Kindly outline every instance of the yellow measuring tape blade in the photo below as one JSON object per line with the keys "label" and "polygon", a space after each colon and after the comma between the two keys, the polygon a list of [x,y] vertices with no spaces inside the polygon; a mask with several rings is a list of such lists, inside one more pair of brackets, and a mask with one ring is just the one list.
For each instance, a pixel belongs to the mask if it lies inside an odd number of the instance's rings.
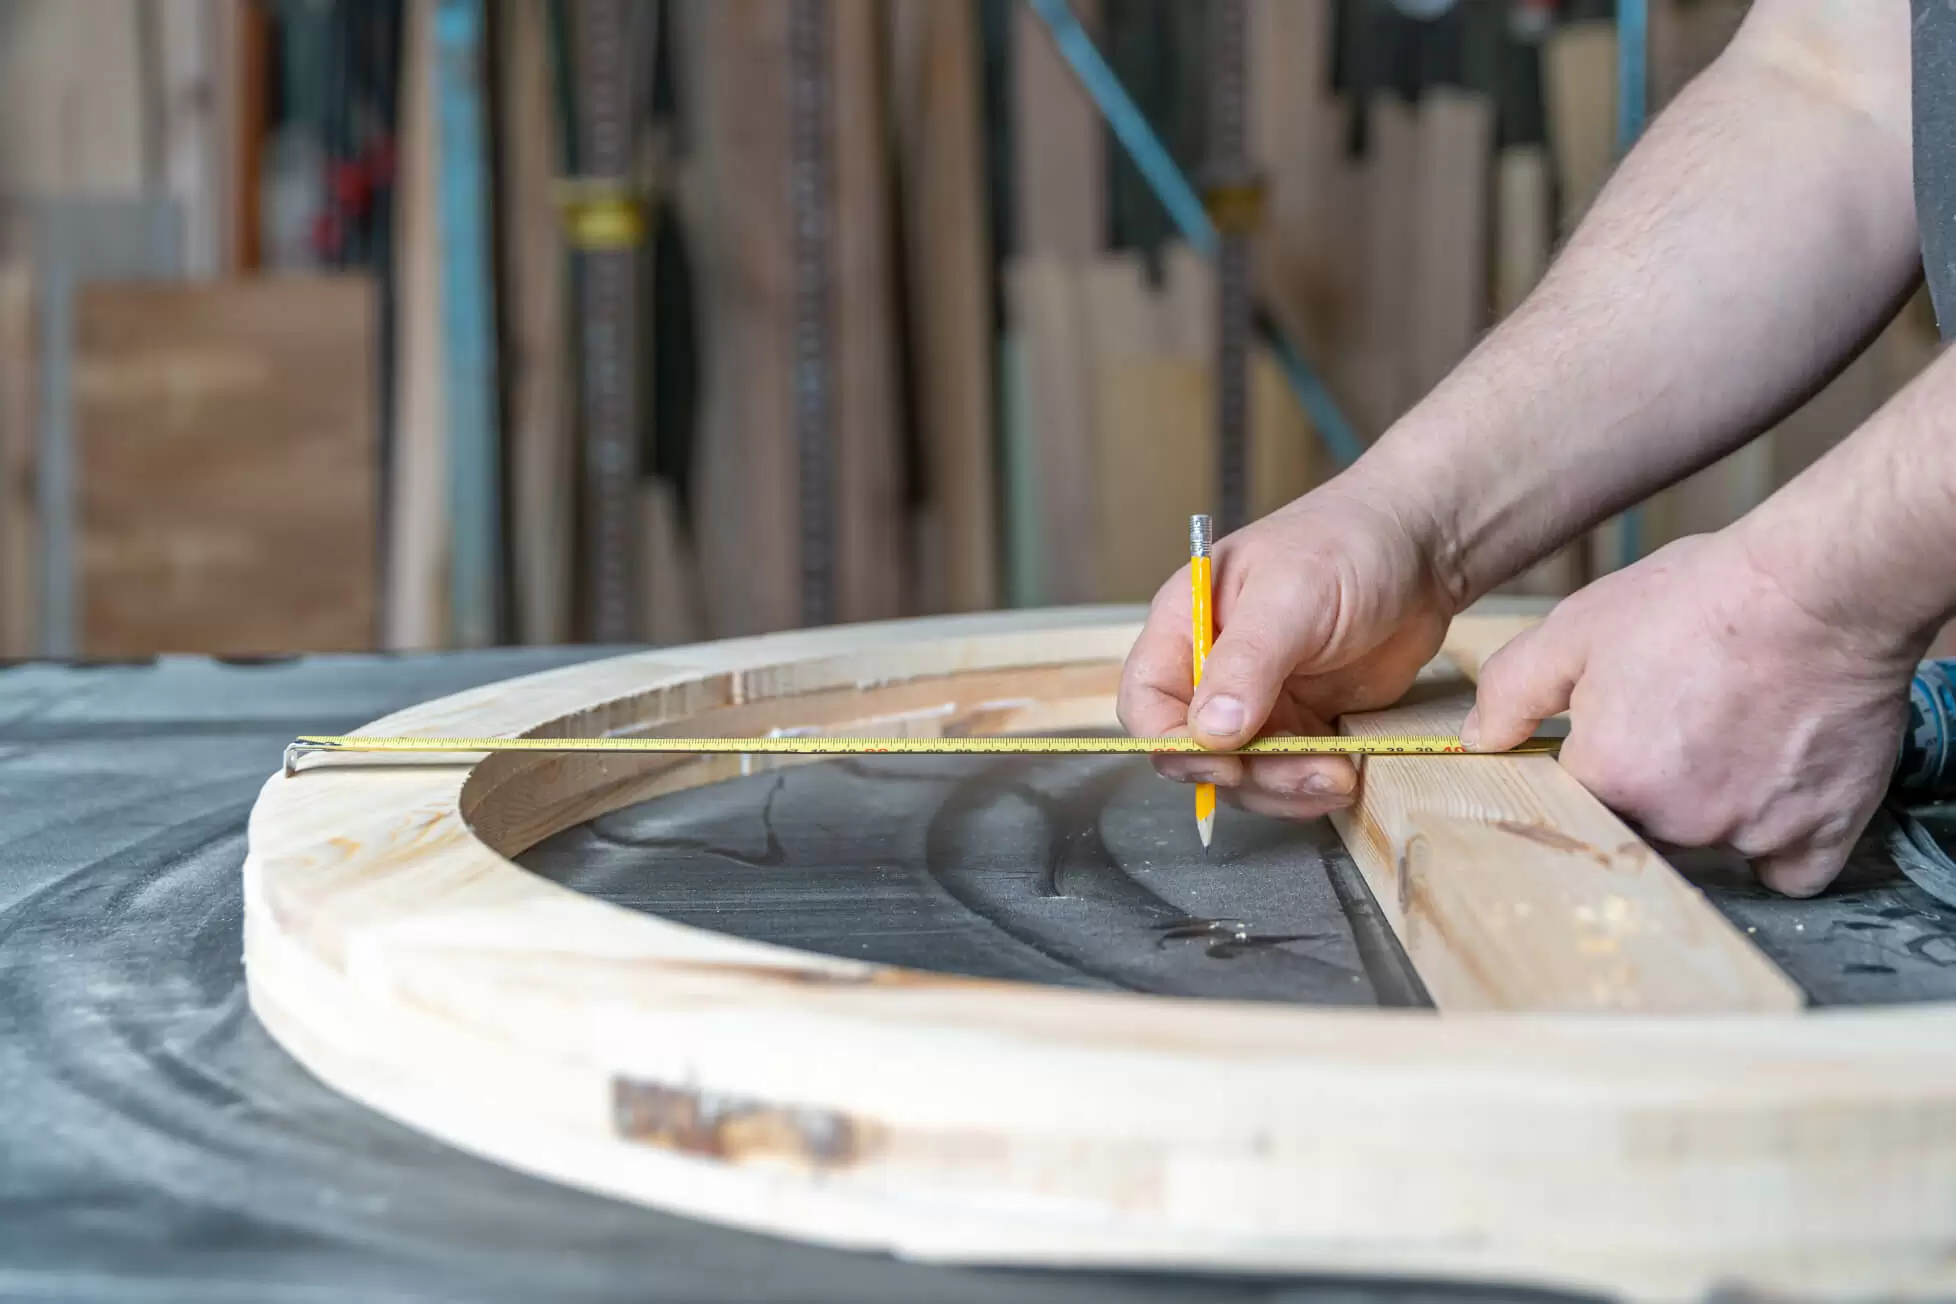
{"label": "yellow measuring tape blade", "polygon": [[[1179,754],[1207,752],[1191,738],[1010,736],[952,737],[855,737],[788,734],[739,738],[605,737],[593,738],[467,738],[337,736],[301,736],[293,746],[302,751],[393,753],[590,752],[690,754],[783,754],[806,755],[907,754],[951,755],[972,754],[1028,755]],[[1457,737],[1437,736],[1361,737],[1265,737],[1227,755],[1471,755]],[[1533,739],[1508,754],[1554,751],[1556,739]]]}

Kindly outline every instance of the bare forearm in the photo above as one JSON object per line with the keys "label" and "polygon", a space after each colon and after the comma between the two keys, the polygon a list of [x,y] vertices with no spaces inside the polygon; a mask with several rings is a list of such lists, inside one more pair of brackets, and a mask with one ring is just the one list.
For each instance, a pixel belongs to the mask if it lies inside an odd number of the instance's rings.
{"label": "bare forearm", "polygon": [[1771,576],[1792,600],[1825,622],[1867,637],[1871,648],[1918,653],[1956,613],[1956,355],[1945,354],[1866,424],[1734,527],[1756,568]]}
{"label": "bare forearm", "polygon": [[1674,104],[1622,166],[1537,292],[1353,470],[1354,479],[1416,504],[1432,521],[1450,584],[1464,600],[1491,588],[1605,516],[1733,450],[1819,386],[1886,320],[1917,274],[1907,117],[1907,5],[1887,0],[1762,0],[1734,46]]}

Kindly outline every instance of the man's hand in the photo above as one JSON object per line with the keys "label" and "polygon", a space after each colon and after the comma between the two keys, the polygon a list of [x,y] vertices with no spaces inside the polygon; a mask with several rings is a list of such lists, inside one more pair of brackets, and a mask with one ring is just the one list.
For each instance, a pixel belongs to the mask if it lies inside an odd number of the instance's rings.
{"label": "man's hand", "polygon": [[1462,734],[1486,751],[1513,747],[1566,708],[1571,728],[1560,761],[1587,789],[1654,838],[1685,846],[1726,845],[1747,856],[1766,885],[1795,897],[1816,894],[1832,881],[1880,801],[1891,775],[1905,715],[1909,680],[1922,649],[1910,639],[1806,609],[1749,549],[1740,527],[1676,542],[1628,569],[1604,577],[1561,603],[1543,624],[1504,647],[1482,667],[1476,708]]}
{"label": "man's hand", "polygon": [[[1191,732],[1207,747],[1228,750],[1264,733],[1323,734],[1340,713],[1380,708],[1397,699],[1439,647],[1455,609],[1437,569],[1431,533],[1404,503],[1391,506],[1345,479],[1324,487],[1218,543],[1214,551],[1215,599],[1219,636],[1207,660],[1200,692],[1192,695],[1190,596],[1186,569],[1163,585],[1126,666],[1119,697],[1120,721],[1137,737]],[[1157,758],[1161,773],[1184,782],[1214,782],[1232,802],[1260,813],[1308,819],[1349,803],[1357,779],[1350,761],[1341,757],[1176,757]]]}

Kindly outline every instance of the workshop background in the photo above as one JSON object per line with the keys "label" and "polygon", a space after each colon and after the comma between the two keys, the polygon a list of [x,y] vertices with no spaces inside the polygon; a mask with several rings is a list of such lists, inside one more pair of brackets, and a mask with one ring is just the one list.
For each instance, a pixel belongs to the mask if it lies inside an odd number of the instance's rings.
{"label": "workshop background", "polygon": [[[1549,0],[1073,0],[1072,8],[1184,177],[1238,199],[1259,179],[1246,309],[1223,304],[1213,258],[1193,248],[1063,57],[1036,5],[997,0],[0,0],[0,655],[100,658],[696,639],[883,616],[1147,597],[1186,555],[1181,521],[1226,499],[1217,412],[1233,401],[1248,418],[1239,509],[1259,515],[1321,481],[1418,398],[1535,282],[1637,124],[1616,93],[1620,50],[1612,5]],[[1525,577],[1519,589],[1554,594],[1669,538],[1733,520],[1872,411],[1934,352],[1934,327],[1919,300],[1838,381],[1768,437]],[[1719,52],[1744,11],[1741,0],[1653,0],[1644,73],[1652,113]],[[1234,398],[1215,394],[1220,320],[1252,318]],[[1218,121],[1242,118],[1241,159]]]}

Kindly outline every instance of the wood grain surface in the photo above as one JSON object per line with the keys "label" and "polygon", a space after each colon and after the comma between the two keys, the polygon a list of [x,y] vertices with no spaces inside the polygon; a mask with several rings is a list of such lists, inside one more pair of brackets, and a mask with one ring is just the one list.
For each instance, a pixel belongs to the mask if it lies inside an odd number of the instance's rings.
{"label": "wood grain surface", "polygon": [[[1358,803],[1333,820],[1437,1006],[1443,1011],[1526,1010],[1549,1012],[1792,1012],[1803,1006],[1802,992],[1658,855],[1547,756],[1486,757],[1439,765],[1398,758],[1365,758]],[[1448,665],[1431,670],[1408,701],[1387,711],[1344,719],[1344,731],[1357,736],[1454,734],[1474,701],[1471,681]]]}
{"label": "wood grain surface", "polygon": [[574,364],[570,349],[569,256],[562,233],[554,184],[564,172],[558,149],[545,0],[500,0],[496,10],[501,27],[496,44],[500,90],[497,105],[501,149],[496,178],[500,194],[498,221],[504,273],[499,292],[507,296],[504,366],[508,398],[510,519],[516,631],[522,642],[545,644],[569,641],[575,583],[572,566],[576,434]]}
{"label": "wood grain surface", "polygon": [[441,265],[436,191],[439,150],[433,82],[433,0],[408,0],[403,13],[399,165],[394,216],[396,254],[394,353],[390,466],[388,482],[384,644],[392,650],[419,650],[444,647],[447,637],[448,518],[446,453],[447,399],[442,362]]}
{"label": "wood grain surface", "polygon": [[105,286],[84,288],[78,295],[75,388],[83,652],[96,656],[134,656],[166,651],[255,654],[367,649],[375,644],[377,610],[375,412],[375,295],[365,277],[279,279],[177,287]]}
{"label": "wood grain surface", "polygon": [[993,413],[992,237],[988,221],[977,5],[974,0],[940,0],[934,3],[900,3],[887,8],[892,49],[891,126],[896,143],[907,261],[908,322],[913,346],[918,435],[934,566],[917,580],[927,611],[975,611],[998,606],[1000,558]]}
{"label": "wood grain surface", "polygon": [[37,491],[38,378],[40,367],[35,328],[36,304],[34,275],[24,263],[0,268],[0,656],[29,657],[40,653],[39,576],[41,522]]}

